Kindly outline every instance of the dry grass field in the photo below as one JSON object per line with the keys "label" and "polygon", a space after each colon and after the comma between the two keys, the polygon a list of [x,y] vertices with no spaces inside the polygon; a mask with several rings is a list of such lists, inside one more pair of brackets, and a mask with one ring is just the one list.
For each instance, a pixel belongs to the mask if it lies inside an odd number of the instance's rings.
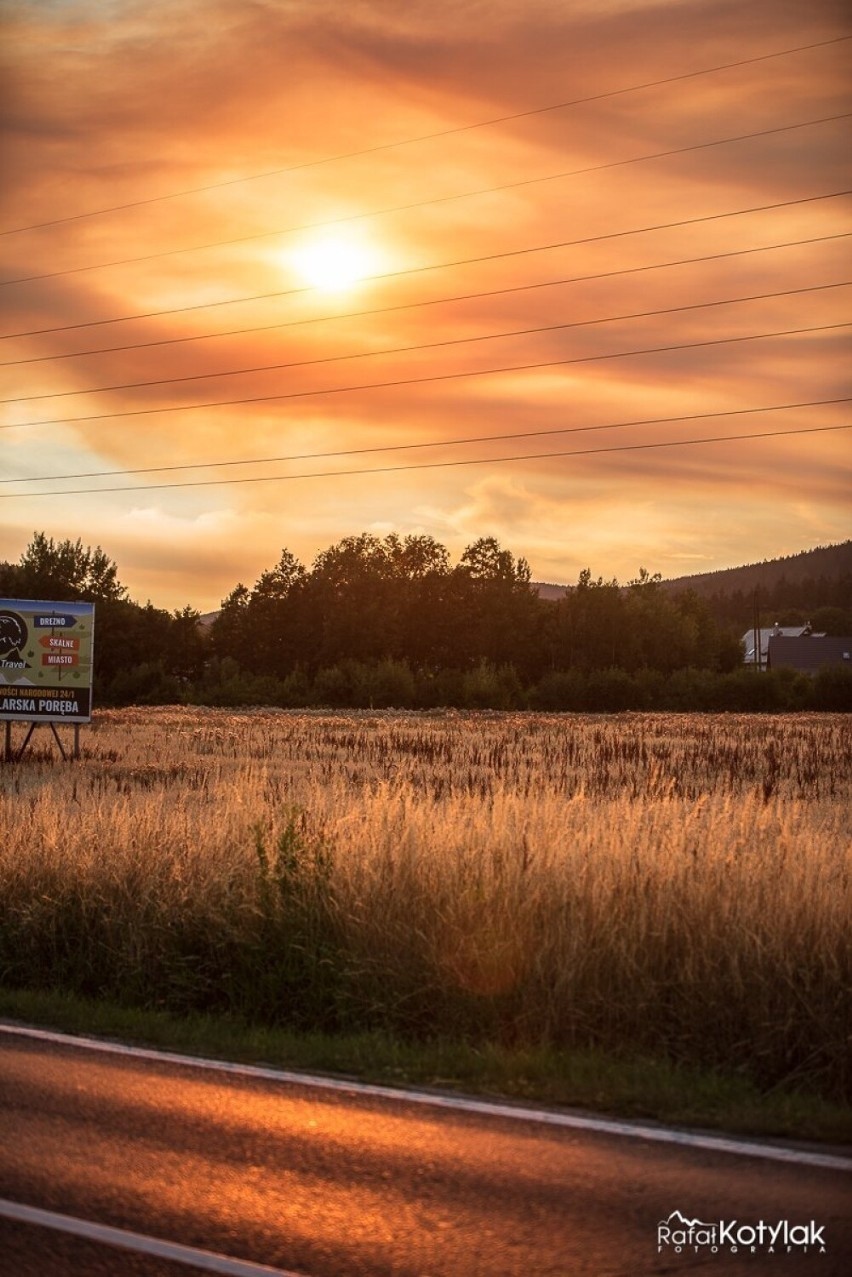
{"label": "dry grass field", "polygon": [[850,727],[843,715],[579,715],[245,711],[171,708],[103,711],[82,735],[83,758],[67,765],[43,752],[0,770],[0,978],[8,986],[103,996],[131,1006],[234,1012],[256,1022],[329,1030],[381,1026],[416,1041],[442,1035],[470,1041],[589,1046],[741,1072],[764,1088],[797,1086],[837,1100],[848,1094],[850,1002]]}

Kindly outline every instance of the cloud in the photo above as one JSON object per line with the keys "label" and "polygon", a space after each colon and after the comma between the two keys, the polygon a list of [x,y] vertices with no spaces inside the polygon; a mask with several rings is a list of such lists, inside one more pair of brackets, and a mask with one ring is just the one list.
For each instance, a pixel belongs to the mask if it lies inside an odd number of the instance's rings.
{"label": "cloud", "polygon": [[[782,404],[848,395],[845,330],[752,340],[754,334],[842,322],[846,293],[792,291],[846,278],[846,240],[772,247],[846,233],[846,202],[834,199],[749,214],[737,211],[845,187],[845,123],[821,125],[653,160],[625,160],[848,110],[842,46],[829,46],[667,84],[653,82],[850,32],[840,6],[780,4],[497,1],[459,5],[232,0],[106,4],[75,0],[36,6],[7,5],[4,228],[73,219],[0,240],[3,279],[51,273],[51,278],[5,288],[9,337],[0,350],[5,422],[57,421],[0,435],[12,474],[169,467],[336,451],[351,455],[248,467],[152,472],[113,481],[130,486],[254,475],[360,470],[466,459],[483,465],[72,498],[23,497],[5,501],[1,552],[16,558],[34,527],[103,542],[136,592],[213,607],[238,577],[251,580],[287,545],[307,561],[332,541],[368,527],[420,528],[451,540],[453,552],[488,532],[559,580],[589,562],[602,575],[635,573],[635,552],[660,571],[692,554],[717,566],[792,551],[843,527],[846,435],[494,463],[490,458],[638,442],[842,423],[845,406],[490,443],[453,441]],[[394,275],[334,299],[300,291],[286,260],[303,227],[340,218],[383,253]],[[597,100],[449,134],[478,121],[586,98]],[[772,292],[790,295],[709,307],[701,303]]]}

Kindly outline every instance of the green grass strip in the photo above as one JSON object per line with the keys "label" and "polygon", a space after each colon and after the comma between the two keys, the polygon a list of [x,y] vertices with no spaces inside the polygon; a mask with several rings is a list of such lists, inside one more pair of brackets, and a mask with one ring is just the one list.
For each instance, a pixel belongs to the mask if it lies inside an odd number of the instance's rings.
{"label": "green grass strip", "polygon": [[414,1044],[375,1032],[340,1035],[294,1033],[286,1029],[252,1026],[231,1018],[194,1015],[184,1017],[87,1000],[61,993],[0,989],[0,1017],[71,1033],[116,1038],[123,1042],[227,1060],[333,1075],[390,1085],[438,1088],[480,1097],[500,1098],[558,1107],[570,1107],[621,1118],[642,1119],[742,1134],[852,1145],[852,1110],[801,1091],[779,1091],[763,1095],[741,1076],[684,1067],[657,1058],[621,1059],[594,1052],[574,1052],[473,1045],[445,1040]]}

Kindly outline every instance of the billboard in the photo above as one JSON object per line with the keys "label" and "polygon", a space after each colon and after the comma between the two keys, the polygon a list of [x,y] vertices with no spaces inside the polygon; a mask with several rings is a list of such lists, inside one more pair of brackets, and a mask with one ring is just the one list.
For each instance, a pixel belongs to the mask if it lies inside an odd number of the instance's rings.
{"label": "billboard", "polygon": [[91,721],[91,696],[93,661],[94,604],[83,602],[55,602],[0,598],[0,721],[87,722]]}

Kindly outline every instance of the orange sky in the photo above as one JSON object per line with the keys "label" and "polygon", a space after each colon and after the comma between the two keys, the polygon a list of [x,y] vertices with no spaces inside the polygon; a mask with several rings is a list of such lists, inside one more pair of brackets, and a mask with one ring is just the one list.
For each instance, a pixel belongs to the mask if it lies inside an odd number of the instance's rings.
{"label": "orange sky", "polygon": [[[286,546],[307,563],[336,539],[366,530],[431,533],[456,555],[477,536],[495,535],[543,580],[572,582],[583,567],[626,580],[642,565],[669,577],[769,558],[850,537],[850,432],[557,457],[542,454],[852,423],[850,403],[755,411],[850,396],[847,322],[851,279],[849,197],[813,199],[851,188],[850,118],[850,74],[851,39],[663,84],[669,78],[852,35],[843,5],[775,0],[649,3],[629,0],[409,0],[39,0],[1,0],[6,91],[3,132],[2,281],[4,335],[3,346],[0,479],[18,479],[399,447],[310,460],[0,484],[0,558],[16,560],[35,529],[105,547],[137,600],[211,610],[239,579],[251,584]],[[368,278],[331,292],[306,282],[298,253],[333,235]],[[262,476],[275,481],[166,488],[157,485]],[[327,472],[419,466],[434,467],[328,478]],[[485,122],[573,102],[502,123]]]}

